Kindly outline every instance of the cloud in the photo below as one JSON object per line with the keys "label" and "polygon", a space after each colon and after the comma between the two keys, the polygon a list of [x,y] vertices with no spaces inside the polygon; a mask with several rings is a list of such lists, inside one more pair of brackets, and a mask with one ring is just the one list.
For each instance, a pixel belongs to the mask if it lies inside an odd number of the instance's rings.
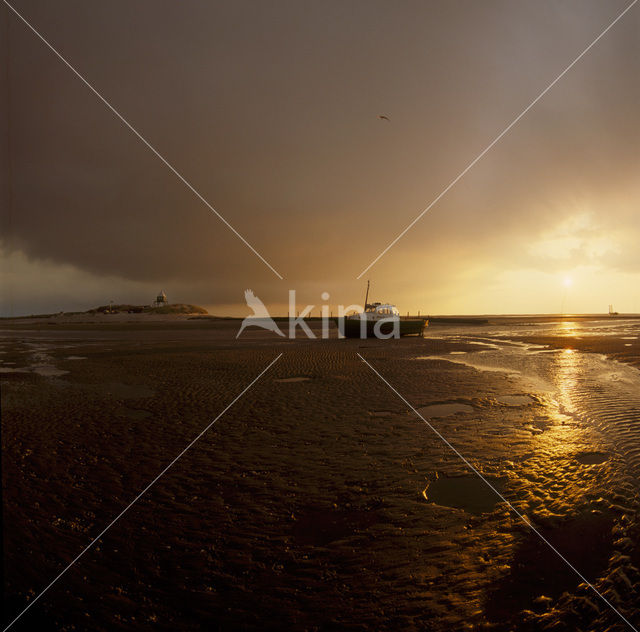
{"label": "cloud", "polygon": [[[310,298],[326,289],[345,303],[361,290],[354,277],[624,8],[623,3],[575,2],[547,4],[498,2],[406,3],[396,6],[384,2],[194,5],[109,3],[88,9],[79,1],[58,8],[42,1],[25,5],[25,14],[111,102],[285,278],[289,287],[303,287]],[[413,301],[436,302],[441,310],[449,309],[506,270],[536,269],[546,273],[562,263],[600,266],[622,272],[638,269],[639,132],[636,107],[640,101],[638,11],[632,10],[371,270],[379,287]],[[189,302],[241,306],[241,289],[260,286],[267,300],[281,301],[282,284],[37,38],[5,11],[2,18],[9,37],[10,101],[2,103],[11,132],[3,158],[9,166],[2,241],[5,252],[53,267],[70,266],[107,288],[114,277],[141,289],[172,286],[198,295]],[[587,212],[594,232],[562,228]]]}

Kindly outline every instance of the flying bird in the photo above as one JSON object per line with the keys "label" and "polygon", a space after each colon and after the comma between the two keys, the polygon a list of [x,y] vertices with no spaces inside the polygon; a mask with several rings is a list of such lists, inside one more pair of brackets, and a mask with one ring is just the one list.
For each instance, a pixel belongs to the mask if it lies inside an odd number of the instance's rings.
{"label": "flying bird", "polygon": [[385,115],[380,115],[377,117],[381,120],[385,120],[390,122],[390,119]]}

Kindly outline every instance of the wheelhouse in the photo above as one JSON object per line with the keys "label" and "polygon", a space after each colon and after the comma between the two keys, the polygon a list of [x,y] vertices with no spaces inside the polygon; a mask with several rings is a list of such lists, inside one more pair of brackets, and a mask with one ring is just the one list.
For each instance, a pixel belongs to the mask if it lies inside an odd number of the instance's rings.
{"label": "wheelhouse", "polygon": [[366,317],[374,319],[383,318],[399,318],[400,315],[398,310],[395,305],[390,304],[374,303],[366,306],[365,311]]}

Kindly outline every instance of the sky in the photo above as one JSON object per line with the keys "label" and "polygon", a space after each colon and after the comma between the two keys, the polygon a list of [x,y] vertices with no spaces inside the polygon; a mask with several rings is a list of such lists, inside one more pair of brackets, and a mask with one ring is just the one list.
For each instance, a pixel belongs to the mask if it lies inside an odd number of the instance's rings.
{"label": "sky", "polygon": [[14,7],[284,278],[280,279],[5,5],[0,6],[0,105],[2,201],[0,316],[82,310],[110,302],[148,304],[162,288],[171,302],[202,304],[212,314],[247,316],[243,290],[251,288],[275,314],[285,312],[289,290],[296,289],[298,304],[362,304],[367,279],[371,279],[371,299],[396,303],[402,313],[471,314],[606,312],[610,303],[620,312],[640,312],[640,3],[627,12],[362,278],[356,278],[628,5],[630,0],[549,0],[353,1],[109,2],[15,0]]}

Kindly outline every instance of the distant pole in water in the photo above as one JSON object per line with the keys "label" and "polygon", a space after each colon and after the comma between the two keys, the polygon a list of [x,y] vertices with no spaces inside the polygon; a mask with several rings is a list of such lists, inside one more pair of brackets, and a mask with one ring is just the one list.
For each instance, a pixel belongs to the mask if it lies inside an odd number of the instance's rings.
{"label": "distant pole in water", "polygon": [[368,296],[370,284],[370,282],[368,279],[367,283],[367,287],[365,299],[364,308],[366,312],[366,310],[368,303]]}

